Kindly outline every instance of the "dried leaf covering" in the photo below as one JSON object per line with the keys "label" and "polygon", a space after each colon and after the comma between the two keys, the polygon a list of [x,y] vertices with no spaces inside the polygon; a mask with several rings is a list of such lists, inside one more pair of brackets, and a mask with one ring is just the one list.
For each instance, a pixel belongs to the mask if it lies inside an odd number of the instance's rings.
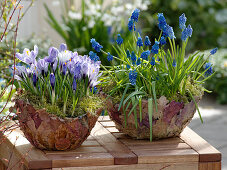
{"label": "dried leaf covering", "polygon": [[40,149],[45,150],[69,150],[74,149],[78,147],[86,140],[95,124],[99,115],[100,115],[103,109],[101,108],[97,110],[95,115],[88,113],[78,117],[74,118],[60,118],[55,115],[47,113],[45,109],[36,109],[30,104],[20,99],[16,99],[14,108],[16,108],[20,127],[24,134],[31,144]]}
{"label": "dried leaf covering", "polygon": [[[161,96],[157,101],[158,110],[156,111],[154,102],[153,105],[152,128],[152,139],[158,139],[178,136],[182,131],[189,123],[194,115],[196,109],[195,105],[193,101],[187,103],[172,101],[168,101],[165,96]],[[111,118],[115,123],[116,127],[119,131],[129,135],[130,136],[139,139],[150,139],[150,128],[148,112],[148,100],[142,100],[142,121],[140,121],[139,114],[140,113],[139,108],[139,104],[136,108],[136,112],[138,120],[138,128],[136,129],[134,116],[134,112],[129,116],[127,118],[127,124],[125,128],[125,121],[122,107],[118,112],[119,103],[114,105],[109,99],[108,107],[108,111]],[[132,104],[126,111],[126,115],[128,115],[132,107]],[[197,103],[202,98],[200,97],[195,97]]]}

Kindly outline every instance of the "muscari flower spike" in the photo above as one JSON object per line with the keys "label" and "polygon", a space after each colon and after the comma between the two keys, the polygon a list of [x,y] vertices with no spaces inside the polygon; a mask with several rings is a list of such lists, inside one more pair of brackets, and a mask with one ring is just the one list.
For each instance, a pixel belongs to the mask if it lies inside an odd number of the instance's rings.
{"label": "muscari flower spike", "polygon": [[156,54],[158,54],[159,48],[159,42],[157,41],[154,42],[156,43],[152,46],[151,53]]}
{"label": "muscari flower spike", "polygon": [[163,14],[164,13],[158,13],[158,22],[159,20],[158,26],[160,30],[164,30],[165,26],[167,25],[166,20]]}
{"label": "muscari flower spike", "polygon": [[150,55],[150,51],[148,50],[141,53],[141,58],[144,60],[148,60],[148,56]]}
{"label": "muscari flower spike", "polygon": [[96,50],[94,51],[100,52],[103,47],[102,45],[101,45],[97,42],[96,41],[93,37],[90,41],[92,43],[92,47]]}
{"label": "muscari flower spike", "polygon": [[92,51],[90,51],[89,54],[90,59],[95,62],[100,60],[99,56],[97,56],[97,54]]}
{"label": "muscari flower spike", "polygon": [[136,30],[134,20],[130,18],[129,17],[128,24],[128,28],[130,32],[134,29],[134,32]]}
{"label": "muscari flower spike", "polygon": [[129,73],[129,80],[132,86],[133,84],[133,86],[137,84],[136,83],[137,74],[136,70],[131,71],[133,70],[131,70]]}
{"label": "muscari flower spike", "polygon": [[141,37],[138,37],[137,44],[137,46],[142,47],[143,46],[143,42]]}
{"label": "muscari flower spike", "polygon": [[165,45],[166,43],[165,37],[163,35],[160,40],[160,45]]}
{"label": "muscari flower spike", "polygon": [[139,22],[138,21],[140,10],[136,8],[133,12],[131,16],[131,19],[135,21],[135,22]]}
{"label": "muscari flower spike", "polygon": [[151,44],[150,40],[148,36],[145,36],[145,40],[144,43],[146,46],[150,46]]}
{"label": "muscari flower spike", "polygon": [[182,33],[181,37],[182,41],[185,41],[189,38],[187,37],[191,37],[193,29],[192,29],[191,25],[187,25],[189,26],[183,30]]}
{"label": "muscari flower spike", "polygon": [[117,40],[116,41],[118,45],[121,45],[123,43],[123,39],[119,33],[117,36]]}
{"label": "muscari flower spike", "polygon": [[137,58],[133,50],[131,53],[131,59],[134,65],[134,63],[135,63]]}
{"label": "muscari flower spike", "polygon": [[168,35],[169,38],[171,39],[175,39],[176,38],[172,27],[168,25],[167,24],[164,30],[165,34]]}
{"label": "muscari flower spike", "polygon": [[132,68],[130,66],[130,65],[127,64],[126,67],[128,69]]}
{"label": "muscari flower spike", "polygon": [[211,63],[206,63],[205,67],[206,73],[205,71],[205,76],[210,76],[213,72],[212,66]]}
{"label": "muscari flower spike", "polygon": [[127,58],[131,58],[131,55],[129,50],[126,51]]}
{"label": "muscari flower spike", "polygon": [[152,59],[150,63],[153,67],[154,66],[156,62],[155,63],[155,58],[153,56]]}
{"label": "muscari flower spike", "polygon": [[218,48],[217,47],[213,49],[210,51],[210,54],[213,55],[217,52]]}
{"label": "muscari flower spike", "polygon": [[113,57],[108,51],[107,55],[108,53],[107,59],[109,62],[113,60]]}
{"label": "muscari flower spike", "polygon": [[50,76],[50,83],[52,87],[52,89],[54,89],[55,81],[55,77],[54,73],[51,73]]}
{"label": "muscari flower spike", "polygon": [[141,64],[141,60],[142,59],[138,58],[136,64],[139,65]]}
{"label": "muscari flower spike", "polygon": [[186,19],[184,12],[179,18],[179,27],[182,31],[183,30],[186,28],[185,22],[186,24],[187,17]]}

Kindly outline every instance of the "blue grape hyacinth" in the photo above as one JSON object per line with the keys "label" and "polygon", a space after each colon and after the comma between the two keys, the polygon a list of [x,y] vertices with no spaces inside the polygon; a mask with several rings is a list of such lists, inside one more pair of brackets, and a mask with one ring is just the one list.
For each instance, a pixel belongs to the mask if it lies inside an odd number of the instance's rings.
{"label": "blue grape hyacinth", "polygon": [[141,37],[138,37],[137,44],[137,46],[142,47],[143,46],[143,42]]}
{"label": "blue grape hyacinth", "polygon": [[107,55],[108,53],[107,59],[109,62],[113,60],[113,57],[108,51]]}
{"label": "blue grape hyacinth", "polygon": [[210,54],[213,55],[217,52],[218,48],[217,47],[213,49],[210,51]]}
{"label": "blue grape hyacinth", "polygon": [[148,60],[148,56],[150,55],[150,51],[148,50],[141,53],[141,58],[144,60]]}
{"label": "blue grape hyacinth", "polygon": [[205,71],[205,76],[209,76],[213,73],[212,64],[210,63],[206,63],[205,67],[206,73]]}
{"label": "blue grape hyacinth", "polygon": [[163,14],[164,13],[158,13],[158,22],[159,20],[158,26],[160,30],[164,30],[166,26],[167,25],[166,20]]}
{"label": "blue grape hyacinth", "polygon": [[95,50],[95,51],[100,52],[103,47],[102,45],[101,45],[97,42],[96,41],[93,37],[90,41],[92,44],[92,48],[96,49]]}
{"label": "blue grape hyacinth", "polygon": [[135,22],[139,22],[138,21],[140,10],[136,8],[133,12],[131,16],[131,20],[132,18]]}
{"label": "blue grape hyacinth", "polygon": [[156,62],[155,63],[155,58],[153,56],[152,59],[150,63],[153,67],[154,66]]}
{"label": "blue grape hyacinth", "polygon": [[187,37],[191,37],[193,29],[192,29],[191,25],[187,25],[189,26],[183,30],[182,33],[181,37],[182,41],[185,41],[189,38]]}
{"label": "blue grape hyacinth", "polygon": [[89,54],[90,59],[95,62],[100,60],[99,56],[97,56],[97,54],[92,51],[90,51]]}
{"label": "blue grape hyacinth", "polygon": [[123,43],[123,39],[119,33],[117,36],[117,40],[116,41],[118,45],[121,45]]}
{"label": "blue grape hyacinth", "polygon": [[163,35],[160,40],[160,45],[165,45],[166,43],[165,37]]}
{"label": "blue grape hyacinth", "polygon": [[133,19],[129,18],[128,23],[128,28],[130,32],[134,29],[135,32],[135,25]]}
{"label": "blue grape hyacinth", "polygon": [[179,18],[179,26],[181,30],[184,30],[186,28],[186,24],[185,26],[186,22],[187,18],[186,19],[184,12]]}
{"label": "blue grape hyacinth", "polygon": [[152,46],[151,53],[156,54],[158,54],[159,48],[159,42],[157,41],[154,42],[156,43]]}
{"label": "blue grape hyacinth", "polygon": [[129,80],[132,86],[133,84],[133,86],[137,84],[136,83],[137,74],[136,70],[131,71],[133,70],[131,70],[129,73]]}
{"label": "blue grape hyacinth", "polygon": [[131,53],[131,59],[134,65],[134,63],[135,63],[137,58],[133,50]]}
{"label": "blue grape hyacinth", "polygon": [[151,44],[150,40],[148,36],[145,36],[145,40],[144,43],[146,46],[150,46]]}
{"label": "blue grape hyacinth", "polygon": [[131,58],[131,55],[129,50],[126,51],[127,58]]}

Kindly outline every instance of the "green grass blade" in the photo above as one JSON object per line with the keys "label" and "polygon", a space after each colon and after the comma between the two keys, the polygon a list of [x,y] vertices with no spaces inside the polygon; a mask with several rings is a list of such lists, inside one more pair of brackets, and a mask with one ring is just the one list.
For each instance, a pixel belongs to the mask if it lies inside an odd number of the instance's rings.
{"label": "green grass blade", "polygon": [[127,85],[122,96],[119,106],[118,111],[119,111],[123,103],[124,98],[128,89],[130,84],[127,84]]}
{"label": "green grass blade", "polygon": [[153,100],[154,99],[150,98],[148,100],[148,113],[149,117],[150,131],[150,141],[152,141],[152,121],[153,107]]}
{"label": "green grass blade", "polygon": [[157,82],[153,81],[152,84],[152,88],[153,96],[155,103],[156,112],[158,112],[157,103],[156,93],[155,88],[155,83]]}
{"label": "green grass blade", "polygon": [[195,99],[190,91],[188,90],[189,93],[195,105],[197,110],[200,117],[201,123],[203,123],[203,120],[198,106],[195,100]]}

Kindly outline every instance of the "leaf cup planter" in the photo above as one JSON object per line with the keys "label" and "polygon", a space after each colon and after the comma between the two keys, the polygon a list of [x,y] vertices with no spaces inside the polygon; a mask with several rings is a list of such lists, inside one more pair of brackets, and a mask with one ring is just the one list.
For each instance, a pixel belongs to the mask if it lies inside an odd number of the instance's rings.
{"label": "leaf cup planter", "polygon": [[44,109],[37,110],[30,104],[22,100],[16,99],[14,108],[16,108],[18,117],[19,123],[20,128],[29,142],[34,146],[42,150],[70,150],[78,148],[87,138],[90,134],[90,133],[96,122],[98,117],[102,111],[102,107],[96,111],[96,116],[89,113],[83,115],[75,118],[65,118],[63,119],[56,116],[57,115],[50,114]]}
{"label": "leaf cup planter", "polygon": [[[157,101],[157,112],[154,103],[153,104],[152,127],[152,139],[157,139],[173,137],[178,136],[189,123],[194,115],[196,108],[195,103],[192,101],[188,103],[184,104],[183,102],[169,101],[162,95]],[[139,106],[138,104],[136,108],[137,120],[137,129],[135,123],[134,110],[126,119],[126,125],[125,122],[124,113],[122,108],[118,111],[119,104],[114,105],[110,100],[108,106],[108,111],[111,118],[115,123],[118,130],[134,138],[141,139],[150,139],[150,128],[148,110],[148,100],[142,100],[142,118],[141,122],[139,114],[140,114]],[[133,105],[130,105],[125,112],[127,116],[128,115]],[[202,97],[195,97],[197,104]]]}

